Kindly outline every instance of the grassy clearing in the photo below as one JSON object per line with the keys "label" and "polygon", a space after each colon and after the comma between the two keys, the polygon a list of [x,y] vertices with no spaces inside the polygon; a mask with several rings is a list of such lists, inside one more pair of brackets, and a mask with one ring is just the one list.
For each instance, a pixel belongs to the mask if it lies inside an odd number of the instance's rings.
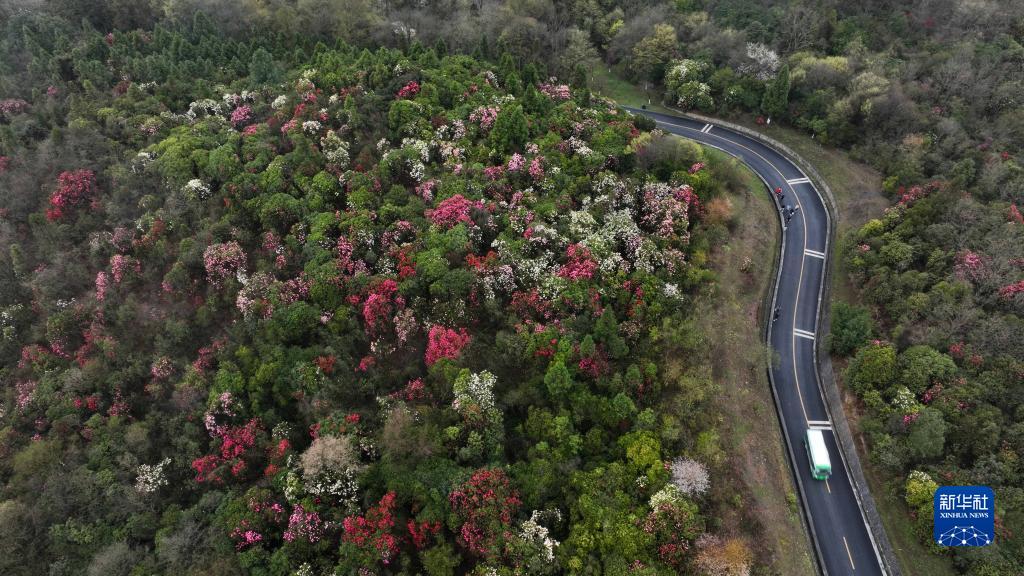
{"label": "grassy clearing", "polygon": [[733,220],[722,242],[715,243],[709,258],[719,279],[708,292],[701,295],[696,303],[701,332],[708,337],[712,376],[718,388],[715,400],[716,411],[727,425],[720,428],[722,446],[727,454],[727,461],[721,468],[727,473],[718,479],[739,496],[716,512],[727,531],[757,535],[756,542],[752,542],[760,563],[768,565],[773,573],[792,575],[813,575],[812,552],[796,507],[796,489],[792,480],[765,368],[765,348],[760,314],[763,300],[773,284],[772,267],[779,243],[775,211],[762,182],[746,167],[717,150],[706,149],[716,171],[733,170],[742,174],[743,187],[727,195],[732,207]]}
{"label": "grassy clearing", "polygon": [[653,89],[647,90],[621,78],[609,69],[606,64],[600,63],[592,68],[589,80],[591,90],[600,95],[610,98],[623,105],[638,108],[646,104],[648,109],[659,112],[668,113],[674,113],[660,104],[660,95]]}

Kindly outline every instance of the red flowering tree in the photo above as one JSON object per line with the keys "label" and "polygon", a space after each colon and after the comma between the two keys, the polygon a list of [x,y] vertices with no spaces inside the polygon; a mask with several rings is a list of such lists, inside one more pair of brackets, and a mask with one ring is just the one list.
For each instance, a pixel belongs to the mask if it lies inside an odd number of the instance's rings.
{"label": "red flowering tree", "polygon": [[61,173],[58,178],[58,187],[52,194],[50,198],[50,206],[46,211],[46,217],[52,221],[60,220],[67,216],[77,209],[94,199],[97,189],[94,171],[81,169],[70,172],[66,171]]}
{"label": "red flowering tree", "polygon": [[396,95],[399,99],[407,98],[411,98],[418,94],[421,88],[419,83],[414,80],[409,82],[398,91]]}
{"label": "red flowering tree", "polygon": [[381,499],[377,505],[369,508],[364,516],[349,516],[344,519],[342,542],[351,544],[369,561],[379,561],[387,566],[396,556],[399,550],[399,538],[394,533],[395,522],[394,513],[396,496],[394,492],[388,492]]}
{"label": "red flowering tree", "polygon": [[455,489],[449,496],[449,503],[459,524],[458,535],[459,542],[474,554],[486,557],[494,557],[503,549],[505,540],[510,536],[512,521],[521,503],[518,493],[512,486],[505,472],[500,469],[489,469],[483,468],[476,471],[471,478]]}
{"label": "red flowering tree", "polygon": [[263,429],[258,419],[252,419],[242,426],[221,426],[211,427],[210,432],[213,437],[220,440],[220,447],[218,453],[210,454],[193,460],[192,467],[197,474],[196,481],[201,483],[206,482],[223,483],[227,476],[226,471],[230,471],[230,477],[242,477],[248,468],[254,456],[258,456],[261,452],[249,450],[255,445]]}
{"label": "red flowering tree", "polygon": [[400,296],[396,297],[398,285],[394,279],[386,279],[371,290],[363,304],[363,316],[368,332],[373,333],[379,329],[382,322],[389,318],[394,305],[402,306],[404,302]]}
{"label": "red flowering tree", "polygon": [[425,363],[430,366],[443,358],[454,359],[459,356],[463,348],[469,344],[471,338],[467,331],[463,328],[458,331],[440,326],[435,325],[430,328],[428,336],[428,344],[425,356]]}

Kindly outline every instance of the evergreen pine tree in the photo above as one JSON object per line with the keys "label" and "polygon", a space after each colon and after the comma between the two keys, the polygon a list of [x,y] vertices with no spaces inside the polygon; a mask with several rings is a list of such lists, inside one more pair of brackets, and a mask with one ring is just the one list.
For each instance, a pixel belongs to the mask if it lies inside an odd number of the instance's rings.
{"label": "evergreen pine tree", "polygon": [[583,64],[577,64],[574,68],[571,82],[571,86],[575,88],[580,88],[584,89],[588,87],[587,72]]}
{"label": "evergreen pine tree", "polygon": [[523,70],[522,79],[525,85],[536,86],[541,80],[536,64],[531,62],[524,67]]}
{"label": "evergreen pine tree", "polygon": [[517,73],[513,71],[505,77],[505,83],[504,87],[507,92],[514,95],[519,95],[522,91],[522,83]]}
{"label": "evergreen pine tree", "polygon": [[762,112],[771,117],[783,117],[788,109],[788,101],[790,89],[790,77],[788,64],[784,64],[781,68],[776,78],[767,86],[762,102]]}
{"label": "evergreen pine tree", "polygon": [[253,54],[249,64],[249,73],[253,83],[260,84],[271,82],[276,76],[275,66],[271,54],[263,48],[259,48]]}
{"label": "evergreen pine tree", "polygon": [[443,37],[439,37],[434,45],[434,49],[437,54],[441,59],[448,55],[448,47]]}
{"label": "evergreen pine tree", "polygon": [[491,60],[491,51],[489,42],[486,34],[482,34],[480,38],[479,45],[479,49],[481,56],[482,60]]}
{"label": "evergreen pine tree", "polygon": [[502,110],[496,119],[490,135],[492,145],[501,152],[509,152],[519,149],[527,142],[529,135],[527,120],[521,105],[516,104]]}

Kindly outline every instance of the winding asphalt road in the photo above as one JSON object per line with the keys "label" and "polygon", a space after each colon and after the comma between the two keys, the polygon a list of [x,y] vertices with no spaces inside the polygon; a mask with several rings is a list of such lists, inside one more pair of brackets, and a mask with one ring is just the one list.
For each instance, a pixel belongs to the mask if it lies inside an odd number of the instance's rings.
{"label": "winding asphalt road", "polygon": [[[768,368],[794,473],[796,477],[822,572],[830,576],[885,574],[880,555],[849,477],[846,463],[837,445],[818,375],[815,348],[826,267],[830,253],[830,217],[822,198],[804,173],[788,158],[759,140],[724,127],[691,119],[627,108],[630,112],[648,115],[664,130],[721,150],[739,159],[761,177],[770,190],[782,189],[784,198],[776,205],[787,205],[799,208],[783,228],[782,257],[773,300],[779,318],[769,321],[768,343],[779,360]],[[824,481],[814,480],[803,440],[809,427],[823,430],[833,469],[831,478]]]}

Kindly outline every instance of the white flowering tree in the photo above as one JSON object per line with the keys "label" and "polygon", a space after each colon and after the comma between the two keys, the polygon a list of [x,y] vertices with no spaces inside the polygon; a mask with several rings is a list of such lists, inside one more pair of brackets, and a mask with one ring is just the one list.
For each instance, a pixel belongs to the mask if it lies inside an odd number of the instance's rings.
{"label": "white flowering tree", "polygon": [[454,397],[452,408],[462,416],[464,425],[447,428],[448,438],[459,445],[458,454],[461,460],[470,462],[481,461],[499,454],[503,448],[504,433],[502,412],[496,407],[493,389],[497,381],[496,377],[488,371],[472,373],[467,369],[463,369],[455,381],[453,387]]}
{"label": "white flowering tree", "polygon": [[349,436],[334,436],[326,435],[316,438],[299,458],[299,467],[302,481],[301,485],[295,485],[298,480],[297,475],[288,477],[294,497],[301,488],[315,496],[333,496],[350,503],[354,504],[358,488],[355,479],[361,468],[356,451]]}
{"label": "white flowering tree", "polygon": [[767,81],[775,77],[780,67],[781,62],[777,53],[765,44],[752,42],[747,44],[746,48],[747,62],[740,66],[740,72],[747,75],[753,76],[761,81]]}
{"label": "white flowering tree", "polygon": [[688,59],[683,59],[671,62],[666,74],[665,83],[667,90],[675,99],[677,105],[685,109],[711,110],[714,106],[714,101],[711,95],[711,88],[706,82],[706,77],[710,67],[707,62]]}
{"label": "white flowering tree", "polygon": [[526,549],[523,553],[528,574],[545,574],[557,572],[559,566],[555,561],[555,551],[561,543],[551,537],[549,529],[541,523],[559,522],[562,517],[558,509],[550,510],[534,510],[529,519],[522,522],[518,536],[520,541]]}
{"label": "white flowering tree", "polygon": [[171,462],[171,458],[165,458],[158,463],[154,465],[143,464],[138,467],[135,487],[137,491],[143,494],[150,494],[155,492],[168,483],[164,469]]}
{"label": "white flowering tree", "polygon": [[706,467],[701,463],[695,460],[686,458],[677,458],[672,461],[670,468],[672,484],[688,497],[697,497],[705,494],[710,486],[709,474]]}

